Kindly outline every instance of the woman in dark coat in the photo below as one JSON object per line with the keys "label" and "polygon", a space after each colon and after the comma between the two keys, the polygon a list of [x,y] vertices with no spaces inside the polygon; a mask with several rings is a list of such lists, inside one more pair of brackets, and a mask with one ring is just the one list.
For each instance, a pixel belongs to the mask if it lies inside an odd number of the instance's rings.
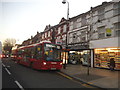
{"label": "woman in dark coat", "polygon": [[115,67],[115,63],[114,58],[111,58],[110,61],[110,70],[113,71]]}

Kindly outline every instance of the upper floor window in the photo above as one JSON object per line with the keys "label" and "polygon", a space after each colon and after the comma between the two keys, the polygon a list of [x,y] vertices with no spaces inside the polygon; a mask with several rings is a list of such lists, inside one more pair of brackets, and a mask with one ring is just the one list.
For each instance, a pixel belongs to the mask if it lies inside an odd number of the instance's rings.
{"label": "upper floor window", "polygon": [[77,34],[75,33],[73,33],[73,39],[76,39]]}
{"label": "upper floor window", "polygon": [[85,37],[81,37],[81,41],[84,42],[86,41],[86,37],[84,36]]}
{"label": "upper floor window", "polygon": [[73,29],[76,29],[77,27],[77,21],[74,21],[73,25]]}
{"label": "upper floor window", "polygon": [[98,10],[98,19],[100,20],[104,19],[104,16],[105,10],[106,9],[102,8]]}
{"label": "upper floor window", "polygon": [[120,22],[116,23],[114,25],[115,32],[115,36],[120,36]]}
{"label": "upper floor window", "polygon": [[69,23],[71,24],[69,25],[73,25],[73,21]]}
{"label": "upper floor window", "polygon": [[78,17],[77,22],[81,22],[81,18],[79,18]]}
{"label": "upper floor window", "polygon": [[82,15],[81,26],[85,26],[87,22],[86,18],[85,14],[83,17]]}
{"label": "upper floor window", "polygon": [[80,28],[81,26],[81,22],[77,22],[77,28]]}
{"label": "upper floor window", "polygon": [[63,35],[62,38],[63,41],[67,40],[66,39],[66,35]]}
{"label": "upper floor window", "polygon": [[116,3],[113,5],[114,11],[114,15],[116,15],[120,14],[120,2]]}
{"label": "upper floor window", "polygon": [[63,32],[66,32],[67,26],[65,24],[63,27]]}
{"label": "upper floor window", "polygon": [[73,22],[70,22],[69,26],[69,30],[72,30],[73,28]]}
{"label": "upper floor window", "polygon": [[45,38],[47,38],[47,31],[45,34]]}
{"label": "upper floor window", "polygon": [[62,33],[61,32],[61,28],[59,26],[58,30],[58,34]]}
{"label": "upper floor window", "polygon": [[50,30],[48,33],[48,37],[50,37]]}
{"label": "upper floor window", "polygon": [[103,27],[99,27],[98,30],[98,38],[100,39],[105,38],[105,26],[101,26]]}
{"label": "upper floor window", "polygon": [[42,34],[42,39],[44,39],[44,34]]}

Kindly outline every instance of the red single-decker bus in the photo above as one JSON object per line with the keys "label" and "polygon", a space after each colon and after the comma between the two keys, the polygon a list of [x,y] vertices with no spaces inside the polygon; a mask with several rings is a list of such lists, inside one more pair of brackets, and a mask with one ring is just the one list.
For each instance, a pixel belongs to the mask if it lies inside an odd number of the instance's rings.
{"label": "red single-decker bus", "polygon": [[35,69],[42,70],[60,70],[62,67],[61,53],[62,47],[59,45],[53,44],[49,42],[43,42],[39,43],[26,46],[19,47],[17,50],[17,63],[22,64],[26,66],[28,66]]}

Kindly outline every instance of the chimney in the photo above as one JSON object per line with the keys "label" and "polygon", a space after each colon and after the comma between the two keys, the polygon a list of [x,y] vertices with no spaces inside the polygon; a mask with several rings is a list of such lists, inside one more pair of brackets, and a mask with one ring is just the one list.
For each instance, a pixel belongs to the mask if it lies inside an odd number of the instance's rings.
{"label": "chimney", "polygon": [[102,2],[102,5],[107,4],[107,1],[103,1],[105,2]]}

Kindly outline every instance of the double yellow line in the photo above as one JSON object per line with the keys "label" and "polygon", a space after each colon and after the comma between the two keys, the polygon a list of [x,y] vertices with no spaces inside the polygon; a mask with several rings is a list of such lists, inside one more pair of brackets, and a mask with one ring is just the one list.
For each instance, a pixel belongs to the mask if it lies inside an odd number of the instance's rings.
{"label": "double yellow line", "polygon": [[[71,80],[80,84],[85,87],[90,88],[96,88],[90,85],[89,84],[93,84],[88,82],[88,84],[83,83],[80,82],[75,80],[67,75],[64,74],[60,72],[56,72],[59,74]],[[97,88],[95,89],[97,90],[101,90]]]}
{"label": "double yellow line", "polygon": [[71,80],[72,80],[74,79],[60,72],[56,72],[59,74]]}

